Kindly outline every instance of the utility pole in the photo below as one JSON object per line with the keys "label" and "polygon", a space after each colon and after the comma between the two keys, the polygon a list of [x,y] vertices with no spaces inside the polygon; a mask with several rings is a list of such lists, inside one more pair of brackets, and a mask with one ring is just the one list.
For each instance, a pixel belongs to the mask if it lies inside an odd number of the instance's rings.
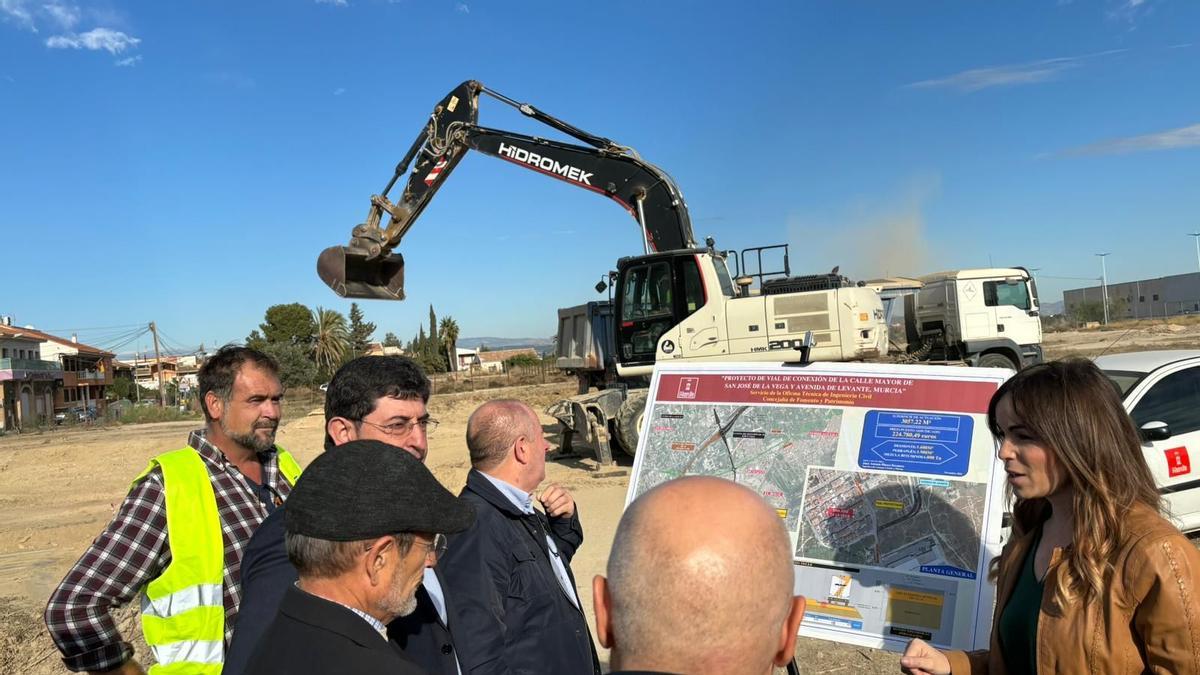
{"label": "utility pole", "polygon": [[1100,257],[1102,265],[1102,275],[1101,279],[1102,291],[1103,316],[1105,325],[1109,324],[1109,314],[1107,288],[1106,265],[1105,259],[1110,253],[1106,252],[1094,254],[1098,257]]}
{"label": "utility pole", "polygon": [[[140,386],[138,382],[138,352],[135,351],[134,356],[133,381],[137,403],[140,404]],[[138,350],[140,351],[142,345],[138,344]]]}
{"label": "utility pole", "polygon": [[[151,321],[149,324],[149,329],[152,333],[154,344],[156,366],[158,370],[158,388],[160,408],[165,407],[165,389],[163,381],[163,374],[158,337],[155,322]],[[1106,315],[1106,324],[1107,322],[1107,313]]]}
{"label": "utility pole", "polygon": [[1196,246],[1198,269],[1200,269],[1200,232],[1188,233],[1188,235],[1194,238]]}

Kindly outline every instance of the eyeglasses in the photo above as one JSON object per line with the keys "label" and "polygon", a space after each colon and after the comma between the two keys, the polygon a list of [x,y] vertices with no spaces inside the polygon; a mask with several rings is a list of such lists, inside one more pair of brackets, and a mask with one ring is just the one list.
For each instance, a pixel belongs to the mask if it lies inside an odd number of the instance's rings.
{"label": "eyeglasses", "polygon": [[427,548],[427,556],[431,556],[435,563],[444,555],[448,547],[448,539],[444,534],[436,533],[432,541],[427,543],[422,542]]}
{"label": "eyeglasses", "polygon": [[420,426],[426,435],[432,434],[438,426],[439,422],[432,418],[422,418],[409,421],[383,425],[364,420],[356,420],[360,423],[369,425],[378,429],[389,436],[400,437],[404,437],[410,434],[416,426]]}

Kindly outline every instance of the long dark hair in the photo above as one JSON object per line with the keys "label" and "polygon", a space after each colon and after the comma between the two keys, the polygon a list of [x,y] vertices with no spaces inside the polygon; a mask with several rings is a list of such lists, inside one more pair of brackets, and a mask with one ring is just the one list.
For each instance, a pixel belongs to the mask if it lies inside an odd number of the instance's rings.
{"label": "long dark hair", "polygon": [[[1056,564],[1062,568],[1056,579],[1055,598],[1061,603],[1081,595],[1086,598],[1103,590],[1112,572],[1112,558],[1126,526],[1122,516],[1138,502],[1161,514],[1162,501],[1142,451],[1138,434],[1123,406],[1114,385],[1090,359],[1071,358],[1032,366],[1019,372],[1000,387],[990,401],[988,412],[989,429],[998,440],[1003,436],[996,419],[997,405],[1008,395],[1015,415],[1038,443],[1052,453],[1064,477],[1062,482],[1073,487],[1072,544]],[[1017,499],[1013,511],[1014,535],[1034,530],[1047,516],[1050,505],[1045,498]]]}

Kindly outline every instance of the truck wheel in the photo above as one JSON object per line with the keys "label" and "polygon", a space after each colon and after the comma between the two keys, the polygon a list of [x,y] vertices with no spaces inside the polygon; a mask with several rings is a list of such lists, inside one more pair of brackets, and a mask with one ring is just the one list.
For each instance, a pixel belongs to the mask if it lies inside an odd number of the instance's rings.
{"label": "truck wheel", "polygon": [[631,457],[635,456],[642,425],[648,394],[648,390],[635,390],[630,392],[618,411],[616,422],[616,431],[617,439],[624,452]]}
{"label": "truck wheel", "polygon": [[1004,355],[999,353],[989,353],[982,355],[976,367],[984,367],[1007,368],[1014,370],[1019,370],[1018,365],[1013,363],[1011,359]]}

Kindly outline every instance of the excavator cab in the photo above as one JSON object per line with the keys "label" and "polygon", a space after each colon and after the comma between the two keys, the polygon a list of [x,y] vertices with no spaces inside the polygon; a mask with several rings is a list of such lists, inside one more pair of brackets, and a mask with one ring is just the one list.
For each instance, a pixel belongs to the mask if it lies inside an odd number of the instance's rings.
{"label": "excavator cab", "polygon": [[398,252],[372,259],[368,250],[351,246],[335,246],[324,249],[319,256],[317,264],[318,274],[322,281],[340,297],[358,299],[404,300],[404,258]]}

